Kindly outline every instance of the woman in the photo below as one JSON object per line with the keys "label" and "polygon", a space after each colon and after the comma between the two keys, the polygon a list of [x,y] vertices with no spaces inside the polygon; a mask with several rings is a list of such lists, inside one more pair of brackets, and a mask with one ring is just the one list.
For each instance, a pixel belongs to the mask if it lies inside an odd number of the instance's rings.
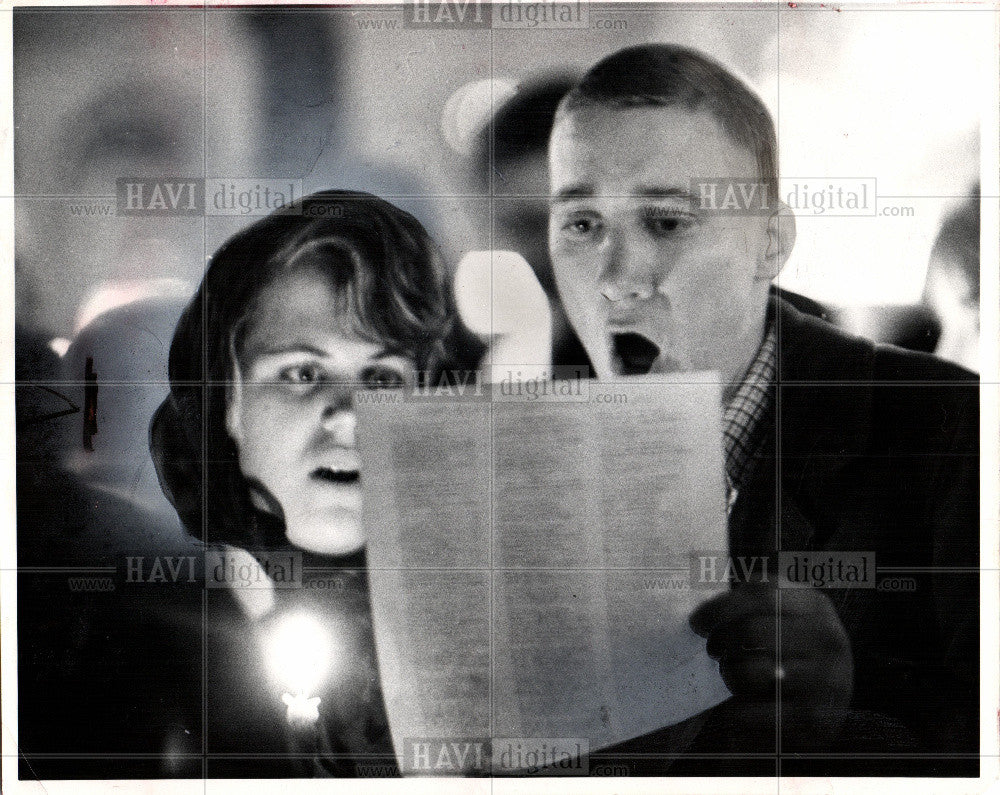
{"label": "woman", "polygon": [[[206,543],[206,580],[209,614],[206,727],[208,754],[253,752],[258,763],[271,747],[263,724],[283,722],[295,752],[304,752],[313,773],[358,774],[358,759],[392,758],[376,674],[363,565],[364,535],[352,396],[355,390],[423,386],[447,370],[475,368],[483,346],[462,326],[454,306],[448,273],[432,240],[413,217],[373,195],[327,190],[282,209],[233,237],[213,256],[203,283],[179,321],[169,356],[170,395],[153,418],[150,443],[162,486],[188,531]],[[319,655],[337,658],[332,675],[303,687],[281,682],[281,671],[262,671],[260,646],[246,645],[249,634],[265,645],[285,636],[281,619],[306,616],[330,634]],[[285,561],[308,568],[300,588],[280,588],[289,571]],[[207,775],[247,775],[247,766],[228,767],[210,759]],[[256,775],[288,773],[263,762]],[[232,618],[234,602],[255,632]],[[293,649],[288,664],[301,667],[304,654]],[[306,631],[314,653],[317,632]],[[319,718],[308,710],[320,698]]]}

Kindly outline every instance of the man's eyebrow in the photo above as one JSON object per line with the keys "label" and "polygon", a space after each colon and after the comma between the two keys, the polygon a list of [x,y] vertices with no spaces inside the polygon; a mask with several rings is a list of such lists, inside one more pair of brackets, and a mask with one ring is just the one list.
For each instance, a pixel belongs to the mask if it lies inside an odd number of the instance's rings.
{"label": "man's eyebrow", "polygon": [[[641,198],[664,199],[674,198],[686,201],[692,201],[697,197],[687,189],[673,186],[641,185],[636,188],[634,192],[627,195],[627,198]],[[595,194],[593,187],[585,184],[577,184],[560,189],[552,198],[553,202],[569,201],[581,198],[592,198]]]}
{"label": "man's eyebrow", "polygon": [[636,197],[660,199],[675,198],[690,201],[694,200],[695,196],[688,189],[672,186],[642,185],[637,188]]}

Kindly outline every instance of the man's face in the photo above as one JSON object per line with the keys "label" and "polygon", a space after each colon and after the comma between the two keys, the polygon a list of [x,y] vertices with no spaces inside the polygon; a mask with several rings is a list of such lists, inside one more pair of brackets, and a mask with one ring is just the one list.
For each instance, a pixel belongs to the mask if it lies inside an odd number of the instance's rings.
{"label": "man's face", "polygon": [[677,108],[648,107],[627,109],[594,107],[566,113],[557,121],[550,144],[551,206],[548,242],[558,287],[569,317],[602,380],[650,372],[716,370],[726,384],[741,376],[760,343],[769,283],[775,274],[766,215],[728,214],[700,209],[691,187],[692,180],[725,178],[759,183],[754,156],[731,140],[710,114]]}

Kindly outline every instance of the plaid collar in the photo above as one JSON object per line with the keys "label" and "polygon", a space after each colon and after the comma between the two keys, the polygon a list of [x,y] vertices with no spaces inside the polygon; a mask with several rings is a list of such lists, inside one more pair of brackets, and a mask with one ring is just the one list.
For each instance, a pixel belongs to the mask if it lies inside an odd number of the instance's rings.
{"label": "plaid collar", "polygon": [[731,510],[753,462],[753,456],[760,441],[762,427],[761,420],[773,402],[773,386],[776,370],[776,337],[775,324],[771,321],[755,357],[746,372],[734,396],[724,408],[723,421],[727,491],[727,513]]}

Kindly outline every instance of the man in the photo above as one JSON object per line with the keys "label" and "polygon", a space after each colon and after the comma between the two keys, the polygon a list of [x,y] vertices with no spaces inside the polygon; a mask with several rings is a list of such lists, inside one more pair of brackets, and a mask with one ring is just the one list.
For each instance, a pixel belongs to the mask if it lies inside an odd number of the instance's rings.
{"label": "man", "polygon": [[[731,591],[706,603],[691,619],[734,696],[712,711],[608,751],[642,773],[978,775],[978,385],[971,373],[938,360],[846,336],[822,321],[804,316],[770,290],[795,241],[794,219],[778,201],[777,141],[770,115],[758,97],[722,67],[695,50],[653,43],[620,51],[595,65],[561,102],[550,142],[551,204],[549,242],[556,282],[570,318],[600,379],[616,379],[642,373],[713,370],[722,375],[730,556],[767,556],[767,581],[734,583]],[[778,552],[837,565],[867,552],[873,565],[907,573],[905,592],[873,588],[777,588]],[[740,207],[710,201],[731,187],[744,199]]]}

